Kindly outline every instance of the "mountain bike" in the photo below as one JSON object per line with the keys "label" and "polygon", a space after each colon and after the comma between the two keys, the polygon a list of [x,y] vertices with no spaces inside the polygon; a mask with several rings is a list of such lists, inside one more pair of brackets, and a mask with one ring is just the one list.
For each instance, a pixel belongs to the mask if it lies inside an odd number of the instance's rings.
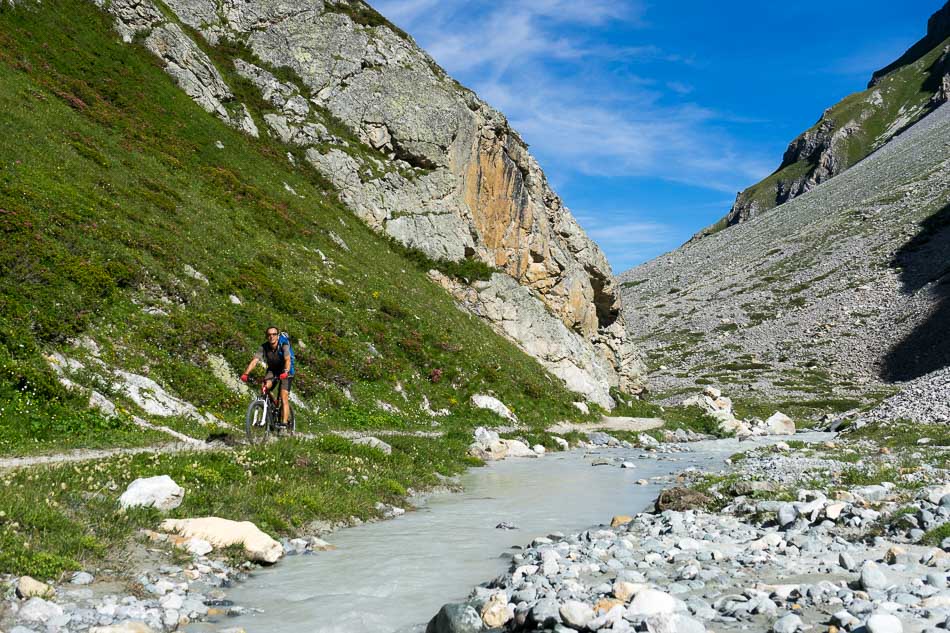
{"label": "mountain bike", "polygon": [[289,402],[289,418],[287,424],[281,423],[282,411],[282,401],[278,386],[278,396],[275,398],[266,391],[266,382],[262,382],[260,391],[252,400],[248,407],[245,420],[245,429],[247,440],[250,444],[261,444],[266,442],[271,433],[278,435],[283,432],[292,435],[296,430],[294,407]]}

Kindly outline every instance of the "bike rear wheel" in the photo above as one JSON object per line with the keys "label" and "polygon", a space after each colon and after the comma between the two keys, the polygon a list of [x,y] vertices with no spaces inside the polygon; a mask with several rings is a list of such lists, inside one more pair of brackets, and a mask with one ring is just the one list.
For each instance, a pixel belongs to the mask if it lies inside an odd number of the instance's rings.
{"label": "bike rear wheel", "polygon": [[270,429],[269,420],[266,419],[266,406],[264,400],[254,400],[248,407],[245,422],[245,430],[248,443],[253,444],[261,444],[267,441]]}

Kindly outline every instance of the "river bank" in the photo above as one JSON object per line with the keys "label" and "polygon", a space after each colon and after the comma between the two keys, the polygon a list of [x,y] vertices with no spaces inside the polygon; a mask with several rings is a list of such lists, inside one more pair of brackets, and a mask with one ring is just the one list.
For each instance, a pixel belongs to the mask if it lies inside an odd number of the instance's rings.
{"label": "river bank", "polygon": [[[464,522],[435,528],[428,541],[455,534],[466,546],[485,539],[464,529],[476,523],[499,538],[474,558],[449,537],[443,550],[413,551],[402,537],[420,533],[415,520],[439,516],[458,494],[418,499],[419,509],[406,515],[392,505],[381,514],[401,521],[333,532],[345,523],[323,523],[318,532],[341,549],[321,553],[328,545],[319,538],[284,539],[285,560],[265,569],[243,561],[236,551],[170,557],[168,544],[144,542],[127,563],[142,570],[133,593],[103,570],[92,579],[81,573],[54,588],[55,600],[17,600],[10,589],[4,601],[10,633],[71,631],[120,632],[124,622],[137,621],[153,630],[236,631],[323,630],[420,630],[445,600],[464,600],[467,588],[482,582],[462,607],[448,607],[454,618],[522,630],[543,626],[595,630],[705,630],[798,630],[799,625],[827,624],[853,631],[876,614],[905,620],[904,630],[923,630],[950,617],[950,595],[945,590],[947,559],[941,546],[950,504],[941,493],[948,480],[942,446],[948,439],[940,428],[883,428],[840,436],[801,434],[782,442],[776,437],[660,445],[644,437],[646,451],[598,432],[581,452],[550,453],[538,460],[510,460],[475,475],[520,467],[551,473],[570,458],[583,465],[570,473],[604,473],[608,479],[575,481],[590,515],[565,502],[553,485],[557,477],[540,477],[534,489],[521,470],[511,478],[529,501],[513,499],[507,510],[479,514],[471,502],[457,513]],[[666,495],[667,502],[695,504],[655,514],[639,513],[664,488],[688,489],[692,494]],[[564,529],[530,522],[525,515],[547,491],[555,499],[546,518]],[[390,589],[401,584],[408,586],[419,615],[407,614],[407,600]],[[345,616],[342,628],[312,629],[334,612]],[[456,562],[469,569],[450,584],[448,568]],[[629,514],[630,521],[610,528],[605,525],[616,514]],[[643,602],[667,605],[655,613],[639,610]],[[371,607],[388,602],[381,619],[373,619]],[[376,552],[369,549],[364,535],[376,531]],[[417,560],[436,561],[436,571],[427,571]],[[345,586],[346,577],[359,579],[352,591]],[[309,566],[326,585],[305,575]],[[318,619],[305,608],[321,604]],[[348,560],[358,571],[340,572]],[[443,623],[429,625],[432,631],[446,630]],[[622,495],[638,490],[637,502]],[[264,587],[277,592],[254,597]],[[346,603],[347,595],[363,598]]]}
{"label": "river bank", "polygon": [[[282,577],[303,556],[327,546],[315,536],[327,537],[341,527],[372,523],[377,518],[389,518],[403,515],[402,508],[385,503],[363,519],[355,517],[340,521],[310,521],[306,538],[282,539],[287,558],[276,566],[266,569],[244,562],[239,550],[182,552],[171,544],[176,540],[144,528],[111,568],[88,568],[91,573],[80,573],[75,584],[71,573],[61,577],[61,583],[52,583],[49,594],[39,590],[30,600],[17,599],[12,588],[18,579],[8,576],[5,580],[10,588],[2,604],[5,614],[0,627],[9,630],[17,625],[26,626],[23,630],[50,631],[84,630],[116,625],[126,620],[141,621],[154,630],[172,630],[198,620],[216,620],[210,629],[226,628],[235,621],[229,616],[241,616],[247,611],[243,602],[235,603],[221,591],[245,579],[249,570],[258,575]],[[564,458],[581,459],[581,453],[548,452],[544,458],[533,460],[511,460],[468,473],[475,478],[521,464],[536,471],[533,494],[541,498],[550,482],[547,476]],[[676,462],[664,461],[660,470],[616,470],[627,480],[625,488],[632,491],[635,479],[668,473],[683,467]],[[502,512],[487,528],[494,533],[496,523],[507,521],[531,528],[523,510],[512,508]],[[581,523],[552,523],[579,528],[594,520],[609,508],[605,506],[585,519],[579,510],[588,503],[581,501],[566,515]],[[585,486],[581,477],[571,477],[577,480],[573,494],[578,500],[588,496],[590,489],[605,487],[607,479],[590,479]],[[566,509],[560,502],[544,508],[547,522],[557,522]],[[657,482],[650,482],[650,486],[634,488],[644,495],[637,507],[644,505],[657,490]],[[509,539],[490,548],[483,556],[495,563],[499,549],[504,549],[513,541]],[[524,477],[509,473],[511,480],[504,485],[526,491],[527,483]],[[431,508],[425,499],[415,498],[422,511],[410,513],[409,521],[430,512]],[[457,479],[444,479],[434,487],[458,488]],[[677,449],[671,445],[658,447],[670,461]],[[458,586],[457,595],[461,597],[475,576],[469,576],[467,582]],[[584,461],[582,472],[604,473]],[[358,447],[357,457],[371,457],[363,447]],[[459,500],[459,495],[439,495],[440,499]],[[429,613],[421,612],[416,621],[423,622]],[[501,499],[509,496],[496,490],[493,494]],[[438,598],[434,595],[431,609],[438,607]],[[622,442],[630,451],[633,444]],[[128,570],[136,570],[130,579]],[[656,444],[650,437],[643,440]],[[431,510],[430,517],[440,514]],[[448,532],[461,533],[457,528]]]}
{"label": "river bank", "polygon": [[914,427],[895,423],[813,444],[791,441],[769,446],[757,446],[730,457],[730,467],[719,473],[687,472],[675,493],[664,495],[661,511],[615,518],[613,527],[594,528],[568,535],[538,535],[513,557],[506,573],[475,588],[465,602],[444,605],[428,624],[428,633],[485,630],[501,626],[510,631],[550,630],[613,631],[773,631],[780,633],[814,630],[890,633],[945,629],[950,618],[950,591],[946,588],[950,561],[950,489],[945,450],[946,430],[940,427]]}

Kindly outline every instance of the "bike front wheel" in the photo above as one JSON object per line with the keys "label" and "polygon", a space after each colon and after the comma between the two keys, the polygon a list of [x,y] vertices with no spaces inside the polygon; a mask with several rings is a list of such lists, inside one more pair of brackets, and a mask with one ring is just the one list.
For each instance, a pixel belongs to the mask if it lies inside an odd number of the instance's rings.
{"label": "bike front wheel", "polygon": [[245,422],[245,430],[248,443],[253,444],[263,444],[267,439],[270,430],[270,426],[266,417],[266,406],[264,400],[255,400],[248,406]]}

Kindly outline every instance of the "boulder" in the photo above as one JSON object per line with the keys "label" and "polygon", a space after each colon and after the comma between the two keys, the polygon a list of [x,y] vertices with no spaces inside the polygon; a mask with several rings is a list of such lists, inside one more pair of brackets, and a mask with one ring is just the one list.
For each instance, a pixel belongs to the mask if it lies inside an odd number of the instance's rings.
{"label": "boulder", "polygon": [[633,519],[633,517],[626,515],[615,515],[611,521],[610,526],[614,528],[630,523]]}
{"label": "boulder", "polygon": [[936,505],[940,505],[942,500],[945,496],[950,495],[950,484],[939,485],[926,488],[919,493],[918,498],[925,499],[931,503]]}
{"label": "boulder", "polygon": [[147,478],[140,478],[133,481],[119,498],[119,504],[124,509],[135,507],[153,507],[162,511],[167,511],[178,507],[183,502],[184,490],[179,486],[167,475],[161,475]]}
{"label": "boulder", "polygon": [[765,421],[765,429],[768,435],[791,435],[795,433],[796,429],[794,421],[786,415],[780,412],[776,412]]}
{"label": "boulder", "polygon": [[860,577],[861,586],[866,590],[876,590],[885,589],[889,584],[885,574],[875,562],[871,561],[865,561],[861,568]]}
{"label": "boulder", "polygon": [[491,629],[503,627],[514,615],[513,608],[509,606],[508,600],[505,591],[494,593],[481,609],[481,618],[485,626]]}
{"label": "boulder", "polygon": [[887,613],[875,613],[869,617],[865,625],[868,633],[903,633],[903,627],[901,621],[894,615]]}
{"label": "boulder", "polygon": [[216,517],[204,517],[188,519],[167,519],[161,523],[160,527],[164,532],[176,533],[184,537],[203,539],[215,547],[226,547],[237,544],[243,545],[245,552],[250,560],[271,564],[277,561],[283,554],[283,548],[280,543],[263,532],[249,521],[238,522]]}
{"label": "boulder", "polygon": [[482,619],[477,611],[471,605],[458,603],[450,603],[444,605],[434,617],[427,623],[426,633],[478,633],[484,630]]}
{"label": "boulder", "polygon": [[489,430],[484,427],[479,427],[475,429],[473,436],[476,442],[481,445],[487,446],[500,439],[499,435],[497,432]]}
{"label": "boulder", "polygon": [[372,436],[359,438],[355,439],[354,438],[353,443],[361,445],[365,445],[378,450],[389,456],[392,452],[392,447],[384,441]]}
{"label": "boulder", "polygon": [[650,616],[646,619],[646,625],[648,633],[705,633],[706,629],[702,622],[685,614],[677,613],[658,613]]}
{"label": "boulder", "polygon": [[790,613],[780,618],[773,623],[772,631],[775,633],[795,633],[803,628],[803,621],[798,615]]}
{"label": "boulder", "polygon": [[[560,606],[556,600],[552,598],[545,598],[540,600],[532,606],[529,612],[529,620],[535,624],[536,628],[553,629],[561,622],[559,610]],[[434,633],[427,630],[427,633]]]}
{"label": "boulder", "polygon": [[668,613],[673,613],[676,609],[676,600],[670,595],[662,591],[651,589],[645,589],[636,593],[628,608],[627,613],[630,615],[650,616],[655,614]]}
{"label": "boulder", "polygon": [[48,598],[54,593],[52,587],[29,576],[21,576],[17,582],[16,587],[16,593],[19,598],[26,599],[35,597]]}
{"label": "boulder", "polygon": [[575,600],[569,600],[560,606],[559,613],[562,620],[568,627],[580,630],[583,630],[594,617],[594,612],[592,607],[586,603]]}
{"label": "boulder", "polygon": [[657,512],[662,512],[667,510],[682,511],[697,508],[703,508],[712,500],[703,493],[688,488],[680,487],[675,487],[662,490],[655,502],[655,508]]}
{"label": "boulder", "polygon": [[58,605],[52,602],[47,601],[40,597],[30,597],[23,605],[17,614],[20,621],[36,623],[45,623],[53,619],[63,615],[63,609]]}
{"label": "boulder", "polygon": [[620,580],[618,580],[613,583],[612,592],[614,597],[624,602],[628,602],[633,597],[640,591],[647,587],[641,583],[636,583]]}
{"label": "boulder", "polygon": [[777,512],[777,519],[780,526],[784,527],[793,523],[798,518],[798,510],[790,503],[781,503]]}
{"label": "boulder", "polygon": [[499,441],[504,444],[506,448],[507,456],[512,457],[529,457],[533,458],[540,456],[523,442],[512,439],[503,439]]}
{"label": "boulder", "polygon": [[515,415],[500,401],[494,397],[482,394],[472,395],[471,402],[474,407],[488,410],[512,422],[517,423],[518,421]]}
{"label": "boulder", "polygon": [[835,522],[841,515],[847,504],[839,502],[835,502],[837,503],[832,503],[825,506],[824,511],[826,518]]}

